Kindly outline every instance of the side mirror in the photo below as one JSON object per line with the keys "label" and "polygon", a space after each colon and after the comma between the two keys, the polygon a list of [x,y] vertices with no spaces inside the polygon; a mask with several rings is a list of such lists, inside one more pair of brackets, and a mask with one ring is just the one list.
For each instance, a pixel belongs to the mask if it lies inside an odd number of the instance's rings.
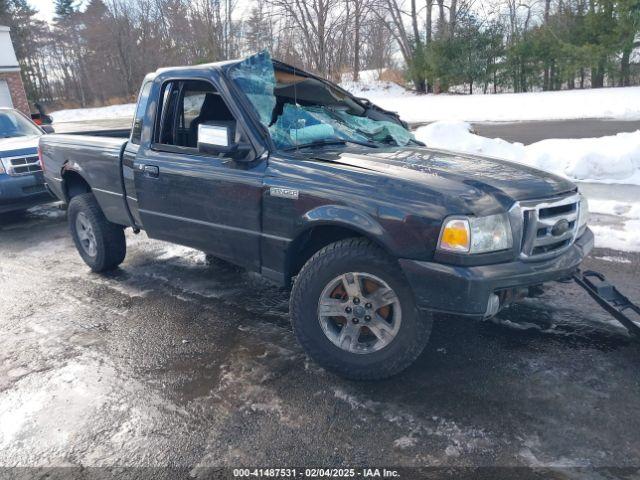
{"label": "side mirror", "polygon": [[251,152],[252,148],[248,143],[242,142],[234,142],[232,137],[233,133],[231,129],[227,126],[219,125],[210,125],[200,124],[198,127],[198,150],[203,153],[223,156],[233,158],[234,160],[241,161]]}
{"label": "side mirror", "polygon": [[49,125],[40,125],[41,129],[46,133],[44,134],[50,134],[55,133],[53,126]]}

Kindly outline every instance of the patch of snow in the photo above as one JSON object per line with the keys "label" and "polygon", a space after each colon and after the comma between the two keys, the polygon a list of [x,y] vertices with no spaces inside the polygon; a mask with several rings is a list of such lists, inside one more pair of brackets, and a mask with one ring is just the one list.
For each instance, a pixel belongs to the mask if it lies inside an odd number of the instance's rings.
{"label": "patch of snow", "polygon": [[194,260],[197,263],[204,263],[205,259],[205,255],[203,252],[187,247],[175,244],[170,244],[168,243],[164,245],[164,252],[160,254],[157,258],[160,260],[169,260],[175,258],[185,258]]}
{"label": "patch of snow", "polygon": [[345,402],[354,410],[371,410],[375,408],[380,405],[378,403],[370,400],[362,401],[358,400],[355,396],[349,394],[340,389],[336,389],[334,392],[335,397]]}
{"label": "patch of snow", "polygon": [[91,277],[92,281],[97,284],[102,284],[115,291],[131,298],[142,298],[147,296],[152,291],[149,289],[142,289],[133,284],[130,284],[126,281],[119,279],[115,280],[97,275]]}
{"label": "patch of snow", "polygon": [[445,450],[445,454],[448,456],[454,457],[458,457],[460,456],[460,452],[459,448],[453,445],[448,445]]}
{"label": "patch of snow", "polygon": [[382,98],[386,97],[397,98],[408,96],[415,98],[413,94],[401,86],[393,82],[385,81],[368,82],[361,80],[355,82],[351,80],[345,80],[339,85],[343,88],[358,97],[371,98]]}
{"label": "patch of snow", "polygon": [[[359,72],[359,82],[370,84],[374,84],[380,81],[380,77],[389,69],[383,68],[381,69],[375,69],[363,70]],[[346,82],[352,81],[352,72],[347,72],[342,74],[341,79],[341,86]]]}
{"label": "patch of snow", "polygon": [[631,260],[628,259],[624,257],[614,256],[596,256],[595,259],[601,260],[609,262],[617,263],[632,264]]}
{"label": "patch of snow", "polygon": [[593,199],[589,199],[589,211],[593,213],[618,216],[630,219],[640,219],[640,197],[636,203],[622,202],[613,200]]}
{"label": "patch of snow", "polygon": [[518,455],[523,461],[531,467],[558,468],[558,469],[565,468],[570,468],[587,467],[591,466],[591,462],[586,459],[573,459],[562,457],[548,461],[541,461],[534,455],[530,448],[523,448]]}
{"label": "patch of snow", "polygon": [[45,205],[40,205],[32,207],[28,211],[30,215],[41,217],[52,218],[60,218],[66,216],[66,211],[59,208],[57,204],[49,204]]}
{"label": "patch of snow", "polygon": [[417,441],[415,437],[411,436],[403,436],[393,441],[394,447],[401,449],[405,449],[410,448],[416,445]]}
{"label": "patch of snow", "polygon": [[353,82],[351,72],[343,74],[340,86],[356,96],[368,98],[389,96],[400,97],[408,95],[413,96],[413,94],[402,86],[396,83],[388,81],[380,80],[380,77],[387,69],[376,70],[378,69],[360,71],[358,81]]}
{"label": "patch of snow", "polygon": [[623,224],[622,229],[614,228],[610,226],[600,225],[589,225],[595,236],[595,246],[601,248],[606,248],[629,252],[635,252],[640,251],[640,220],[629,220]]}
{"label": "patch of snow", "polygon": [[54,123],[69,122],[103,119],[122,118],[133,118],[136,106],[134,102],[128,104],[114,105],[102,107],[90,108],[68,109],[61,110],[49,113]]}
{"label": "patch of snow", "polygon": [[566,333],[557,331],[552,328],[546,328],[539,324],[531,322],[520,322],[522,321],[515,322],[505,318],[499,316],[495,316],[485,321],[487,321],[510,329],[523,331],[530,330],[537,330],[543,333],[557,334],[562,335],[566,335]]}
{"label": "patch of snow", "polygon": [[254,402],[249,405],[250,410],[254,412],[261,413],[275,413],[283,417],[284,411],[279,398],[269,400],[268,402]]}

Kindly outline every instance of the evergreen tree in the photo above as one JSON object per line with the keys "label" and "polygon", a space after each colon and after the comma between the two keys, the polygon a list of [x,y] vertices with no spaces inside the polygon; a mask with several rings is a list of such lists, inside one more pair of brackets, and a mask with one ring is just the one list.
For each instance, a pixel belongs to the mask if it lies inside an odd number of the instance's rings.
{"label": "evergreen tree", "polygon": [[263,0],[257,0],[255,4],[250,11],[245,33],[246,47],[247,51],[253,53],[264,49],[273,50],[273,35],[271,21]]}
{"label": "evergreen tree", "polygon": [[75,0],[55,0],[55,13],[57,17],[67,17],[71,15],[77,11],[76,3]]}

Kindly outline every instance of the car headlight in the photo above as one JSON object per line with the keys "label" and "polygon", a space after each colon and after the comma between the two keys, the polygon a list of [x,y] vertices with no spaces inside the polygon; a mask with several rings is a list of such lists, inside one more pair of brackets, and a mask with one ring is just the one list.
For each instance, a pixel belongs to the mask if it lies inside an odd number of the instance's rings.
{"label": "car headlight", "polygon": [[580,231],[585,228],[588,222],[589,216],[589,210],[587,198],[581,194],[580,199],[578,217],[578,230]]}
{"label": "car headlight", "polygon": [[453,217],[445,220],[440,235],[438,243],[438,249],[443,251],[472,254],[492,252],[512,248],[513,242],[510,224],[507,214],[497,214],[483,217]]}
{"label": "car headlight", "polygon": [[3,161],[0,157],[0,174],[2,174],[6,173],[6,170],[3,163]]}

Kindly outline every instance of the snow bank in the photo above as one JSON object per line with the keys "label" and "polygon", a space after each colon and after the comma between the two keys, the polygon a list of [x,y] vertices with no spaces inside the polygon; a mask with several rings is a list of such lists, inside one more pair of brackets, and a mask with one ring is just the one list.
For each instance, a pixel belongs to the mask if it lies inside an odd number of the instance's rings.
{"label": "snow bank", "polygon": [[632,133],[620,133],[614,136],[580,139],[557,139],[545,140],[526,146],[520,143],[512,143],[499,139],[490,139],[473,134],[469,123],[457,121],[435,122],[416,130],[416,137],[431,147],[485,155],[502,158],[521,163],[557,174],[575,181],[584,181],[606,183],[620,183],[640,185],[640,130]]}
{"label": "snow bank", "polygon": [[368,98],[374,103],[386,109],[397,112],[406,122],[417,123],[443,120],[486,121],[527,121],[595,118],[624,119],[631,120],[640,119],[640,87],[608,88],[551,92],[538,92],[514,94],[466,95],[445,94],[435,95],[417,95],[396,84],[374,80],[355,82],[344,81],[341,86],[356,95]]}
{"label": "snow bank", "polygon": [[115,105],[103,107],[72,109],[61,110],[50,113],[54,123],[84,121],[102,119],[129,118],[133,117],[135,110],[135,103]]}

